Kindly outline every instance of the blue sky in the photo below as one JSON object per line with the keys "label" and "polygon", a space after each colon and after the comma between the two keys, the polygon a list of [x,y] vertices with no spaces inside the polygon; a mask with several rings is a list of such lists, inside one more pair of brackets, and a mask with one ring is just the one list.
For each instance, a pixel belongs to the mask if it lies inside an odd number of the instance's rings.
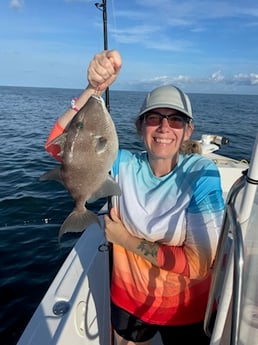
{"label": "blue sky", "polygon": [[[107,0],[108,22],[108,36],[109,48],[118,49],[123,57],[123,66],[120,76],[112,89],[127,90],[148,90],[159,85],[172,83],[177,85],[187,92],[258,94],[258,0],[252,0],[129,0]],[[78,88],[83,88],[87,85],[86,72],[88,63],[95,53],[103,49],[103,36],[102,13],[94,4],[97,0],[0,0],[0,85]]]}

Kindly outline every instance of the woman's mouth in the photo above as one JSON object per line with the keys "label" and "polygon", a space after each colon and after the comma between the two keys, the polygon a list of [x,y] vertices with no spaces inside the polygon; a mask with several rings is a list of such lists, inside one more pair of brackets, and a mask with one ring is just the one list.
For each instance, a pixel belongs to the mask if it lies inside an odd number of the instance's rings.
{"label": "woman's mouth", "polygon": [[154,141],[157,143],[166,144],[171,144],[173,140],[169,138],[162,138],[154,137]]}

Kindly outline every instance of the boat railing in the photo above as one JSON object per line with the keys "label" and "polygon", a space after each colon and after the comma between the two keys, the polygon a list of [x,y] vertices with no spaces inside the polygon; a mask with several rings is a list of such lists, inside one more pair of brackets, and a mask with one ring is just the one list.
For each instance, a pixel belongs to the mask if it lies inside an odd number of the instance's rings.
{"label": "boat railing", "polygon": [[[252,281],[253,273],[250,268],[255,265],[258,258],[257,254],[258,248],[257,233],[256,229],[257,223],[257,206],[258,200],[257,195],[258,173],[258,132],[248,171],[244,171],[242,176],[232,185],[227,197],[223,222],[216,255],[213,267],[212,279],[209,298],[207,306],[204,324],[204,329],[207,335],[211,337],[210,344],[214,345],[227,344],[233,345],[244,344],[254,344],[252,338],[247,342],[241,343],[240,336],[243,332],[243,310],[245,307],[246,292],[251,286],[256,285],[256,281]],[[252,263],[248,262],[248,257],[250,257],[250,238],[255,255]],[[217,309],[216,319],[214,324],[212,317],[215,305]],[[256,323],[252,330],[252,334],[258,335],[258,329]],[[256,319],[256,313],[252,313],[252,317]],[[258,308],[255,302],[254,311]],[[253,320],[249,323],[254,324]],[[248,332],[251,334],[250,327]]]}
{"label": "boat railing", "polygon": [[[220,296],[223,281],[227,285],[230,283],[225,281],[228,277],[229,271],[232,271],[232,267],[230,267],[226,270],[224,266],[226,258],[228,265],[232,265],[232,256],[233,254],[233,273],[232,296],[232,317],[231,315],[232,325],[230,339],[230,345],[237,344],[237,339],[239,331],[239,323],[241,298],[242,278],[243,272],[244,248],[241,227],[237,219],[237,213],[235,207],[236,199],[245,184],[246,177],[243,175],[236,181],[229,192],[226,204],[221,234],[219,241],[216,257],[213,269],[213,277],[211,285],[204,326],[206,334],[211,337],[214,331],[213,327],[212,316],[214,308],[214,303],[222,303],[227,302],[222,300],[223,296]],[[217,324],[218,330],[216,331],[222,331],[221,326]]]}

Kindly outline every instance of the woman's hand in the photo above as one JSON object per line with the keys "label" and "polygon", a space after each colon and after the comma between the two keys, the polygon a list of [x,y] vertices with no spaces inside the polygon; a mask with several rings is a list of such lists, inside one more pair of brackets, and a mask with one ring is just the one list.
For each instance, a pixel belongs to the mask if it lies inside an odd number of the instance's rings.
{"label": "woman's hand", "polygon": [[120,245],[124,247],[127,240],[131,235],[129,233],[118,216],[115,208],[111,208],[109,215],[105,215],[104,217],[105,223],[105,232],[107,241]]}
{"label": "woman's hand", "polygon": [[116,79],[119,73],[120,69],[122,65],[122,60],[120,55],[117,50],[107,50],[95,55],[93,59],[90,63],[88,69],[88,73],[87,77],[89,83],[92,88],[98,91],[103,91],[113,83]]}
{"label": "woman's hand", "polygon": [[104,215],[105,225],[105,232],[107,241],[112,243],[117,244],[149,261],[156,266],[158,266],[157,255],[159,247],[159,244],[154,242],[150,242],[140,238],[134,236],[129,233],[118,216],[116,212],[115,208],[112,208],[109,215]]}

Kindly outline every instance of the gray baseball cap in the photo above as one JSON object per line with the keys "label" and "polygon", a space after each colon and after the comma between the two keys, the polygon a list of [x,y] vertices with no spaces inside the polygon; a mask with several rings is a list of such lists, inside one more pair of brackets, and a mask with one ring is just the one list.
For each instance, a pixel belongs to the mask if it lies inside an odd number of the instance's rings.
{"label": "gray baseball cap", "polygon": [[153,109],[158,108],[169,108],[177,110],[181,112],[187,116],[192,119],[193,118],[192,113],[191,105],[189,97],[182,91],[178,88],[172,85],[166,85],[156,88],[148,93],[144,101],[140,110],[139,116]]}

